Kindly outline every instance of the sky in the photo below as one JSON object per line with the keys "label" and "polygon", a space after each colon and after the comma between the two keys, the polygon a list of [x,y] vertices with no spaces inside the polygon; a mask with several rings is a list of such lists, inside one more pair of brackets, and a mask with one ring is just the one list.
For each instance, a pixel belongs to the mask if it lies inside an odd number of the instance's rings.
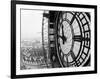
{"label": "sky", "polygon": [[43,11],[35,10],[21,10],[21,40],[32,40],[38,38],[42,38],[41,34],[42,30],[42,23]]}

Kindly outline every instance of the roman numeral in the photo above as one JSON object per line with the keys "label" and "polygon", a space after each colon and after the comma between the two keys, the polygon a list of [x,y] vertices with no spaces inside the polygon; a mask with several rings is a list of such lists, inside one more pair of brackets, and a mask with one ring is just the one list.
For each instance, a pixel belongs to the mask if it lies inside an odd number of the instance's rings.
{"label": "roman numeral", "polygon": [[70,53],[74,61],[76,58],[74,52],[71,50]]}
{"label": "roman numeral", "polygon": [[67,55],[64,55],[64,60],[66,64],[67,68],[68,66],[69,68],[68,57]]}
{"label": "roman numeral", "polygon": [[82,35],[75,35],[73,38],[74,41],[79,41],[77,42],[85,41],[89,41],[91,39],[86,37],[85,39],[84,37],[83,39]]}
{"label": "roman numeral", "polygon": [[76,13],[75,13],[72,18],[70,22],[70,24],[71,26],[74,21],[76,17]]}
{"label": "roman numeral", "polygon": [[70,53],[72,57],[76,64],[77,67],[78,65],[78,64],[76,60],[76,57],[73,51],[71,49]]}
{"label": "roman numeral", "polygon": [[82,40],[82,36],[80,35],[75,35],[73,38],[74,42],[75,41],[81,42]]}

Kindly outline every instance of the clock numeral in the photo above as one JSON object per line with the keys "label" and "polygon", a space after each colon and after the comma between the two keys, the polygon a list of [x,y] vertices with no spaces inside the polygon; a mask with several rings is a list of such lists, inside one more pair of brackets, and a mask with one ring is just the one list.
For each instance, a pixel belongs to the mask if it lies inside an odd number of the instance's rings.
{"label": "clock numeral", "polygon": [[68,67],[69,66],[68,59],[67,55],[64,55],[63,59],[65,63],[66,66]]}
{"label": "clock numeral", "polygon": [[77,42],[86,41],[88,42],[90,39],[88,34],[84,36],[86,37],[84,38],[80,35],[75,35],[73,38],[74,41],[79,41]]}
{"label": "clock numeral", "polygon": [[71,26],[74,21],[76,17],[76,13],[75,13],[72,18],[70,22],[70,24]]}
{"label": "clock numeral", "polygon": [[75,56],[75,55],[73,51],[70,51],[71,57],[72,55],[72,57],[74,61],[76,57]]}
{"label": "clock numeral", "polygon": [[75,41],[81,42],[82,40],[82,36],[80,35],[75,35],[73,38],[74,42]]}
{"label": "clock numeral", "polygon": [[72,57],[76,64],[77,67],[78,65],[78,64],[76,60],[76,57],[73,51],[71,49],[70,53]]}

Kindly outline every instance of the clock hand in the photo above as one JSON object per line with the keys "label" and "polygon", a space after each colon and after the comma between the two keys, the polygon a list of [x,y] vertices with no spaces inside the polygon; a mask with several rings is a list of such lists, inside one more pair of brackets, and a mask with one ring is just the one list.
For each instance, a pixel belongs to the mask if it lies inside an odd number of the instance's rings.
{"label": "clock hand", "polygon": [[66,38],[64,34],[64,29],[63,28],[64,26],[62,24],[62,35],[63,45],[65,43],[67,39]]}
{"label": "clock hand", "polygon": [[64,36],[63,26],[64,27],[62,24],[62,36]]}
{"label": "clock hand", "polygon": [[64,38],[60,35],[57,35],[62,39]]}
{"label": "clock hand", "polygon": [[64,35],[63,26],[62,24],[62,37],[61,35],[57,35],[62,39],[63,43],[64,44],[67,39]]}
{"label": "clock hand", "polygon": [[63,40],[63,44],[66,42],[67,38],[65,36],[57,35]]}

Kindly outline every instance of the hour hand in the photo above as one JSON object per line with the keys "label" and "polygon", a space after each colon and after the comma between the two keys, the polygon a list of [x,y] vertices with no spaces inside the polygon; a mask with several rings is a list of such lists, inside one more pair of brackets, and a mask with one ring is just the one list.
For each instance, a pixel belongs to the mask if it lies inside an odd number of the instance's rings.
{"label": "hour hand", "polygon": [[64,35],[64,27],[62,23],[62,35],[63,45],[66,41],[66,37]]}
{"label": "hour hand", "polygon": [[62,40],[64,45],[65,41],[66,43],[67,38],[63,35],[64,36],[59,35],[59,36]]}

